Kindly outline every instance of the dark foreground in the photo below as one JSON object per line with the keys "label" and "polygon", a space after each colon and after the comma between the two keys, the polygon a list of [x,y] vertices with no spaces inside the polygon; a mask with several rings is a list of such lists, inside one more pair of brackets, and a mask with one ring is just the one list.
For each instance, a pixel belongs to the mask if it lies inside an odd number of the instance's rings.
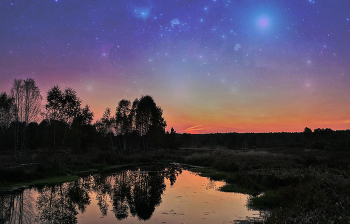
{"label": "dark foreground", "polygon": [[[13,186],[30,185],[39,179],[52,178],[46,181],[65,181],[65,178],[71,179],[85,172],[96,172],[106,169],[126,164],[137,164],[151,162],[177,162],[208,167],[212,169],[202,169],[202,174],[217,180],[225,180],[230,184],[221,190],[243,192],[251,194],[249,202],[250,206],[268,211],[265,219],[265,223],[350,223],[350,217],[350,152],[337,152],[314,150],[278,148],[247,150],[201,149],[157,150],[148,151],[116,152],[92,150],[84,154],[73,154],[68,150],[61,150],[55,153],[44,150],[31,151],[26,154],[21,164],[15,164],[11,153],[3,153],[0,159],[0,185],[3,190]],[[41,184],[45,184],[44,180]]]}

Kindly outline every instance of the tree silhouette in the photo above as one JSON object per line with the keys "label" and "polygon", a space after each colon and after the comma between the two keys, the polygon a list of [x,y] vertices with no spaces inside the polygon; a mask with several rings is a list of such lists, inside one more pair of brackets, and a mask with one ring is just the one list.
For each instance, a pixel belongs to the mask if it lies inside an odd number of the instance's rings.
{"label": "tree silhouette", "polygon": [[132,131],[132,127],[133,115],[131,106],[131,102],[129,100],[125,100],[123,99],[118,103],[118,107],[116,109],[115,121],[116,127],[117,132],[121,134],[123,137],[124,146],[124,150],[126,150],[127,146],[126,139],[126,135]]}
{"label": "tree silhouette", "polygon": [[11,96],[14,100],[14,109],[15,131],[15,150],[17,158],[21,158],[22,154],[26,147],[27,135],[27,126],[30,122],[35,121],[40,113],[41,108],[41,101],[42,99],[39,88],[36,85],[35,80],[29,78],[25,80],[19,79],[15,79],[11,91]]}
{"label": "tree silhouette", "polygon": [[106,109],[103,114],[103,116],[100,120],[96,122],[96,126],[98,130],[106,136],[108,135],[110,138],[111,145],[112,151],[114,151],[113,140],[114,133],[113,127],[115,122],[115,118],[111,116],[111,113],[110,108],[106,108]]}
{"label": "tree silhouette", "polygon": [[0,141],[1,143],[0,148],[13,147],[12,136],[12,135],[8,129],[10,128],[11,122],[13,118],[13,114],[14,104],[13,105],[14,100],[5,93],[7,92],[2,92],[4,93],[0,93]]}
{"label": "tree silhouette", "polygon": [[170,134],[168,131],[166,134],[166,144],[165,146],[166,148],[174,150],[174,149],[178,149],[180,144],[177,138],[177,134],[173,127],[172,126]]}
{"label": "tree silhouette", "polygon": [[66,124],[63,133],[64,131],[62,142],[62,148],[65,143],[65,138],[67,130],[72,124],[74,118],[78,116],[80,113],[81,100],[77,96],[75,90],[71,88],[67,88],[63,91],[56,85],[48,91],[47,96],[47,104],[45,105],[46,111],[45,117],[50,121],[53,122],[54,128],[54,150],[56,146],[56,127],[57,122],[61,120]]}
{"label": "tree silhouette", "polygon": [[80,109],[81,104],[81,100],[77,97],[76,92],[74,89],[70,88],[66,88],[64,91],[63,95],[62,108],[62,115],[63,119],[68,125],[64,130],[64,134],[62,143],[62,147],[63,147],[65,143],[65,139],[68,127],[72,124],[74,118],[78,116],[80,113],[81,107]]}
{"label": "tree silhouette", "polygon": [[75,141],[78,142],[83,153],[86,149],[86,143],[88,140],[88,135],[89,129],[93,128],[91,124],[92,121],[94,116],[93,112],[91,111],[89,106],[87,104],[79,113],[74,119],[72,123],[72,127],[73,131],[77,132],[77,135]]}
{"label": "tree silhouette", "polygon": [[312,135],[312,130],[310,128],[306,127],[305,128],[303,134],[304,139],[309,140],[311,139]]}
{"label": "tree silhouette", "polygon": [[0,128],[3,129],[8,128],[10,124],[12,117],[12,111],[14,104],[14,100],[13,98],[8,96],[6,92],[2,92],[4,93],[0,93]]}
{"label": "tree silhouette", "polygon": [[[152,97],[147,95],[142,97],[139,102],[138,106],[136,110],[136,125],[138,130],[140,134],[143,138],[143,147],[145,150],[148,146],[149,140],[153,140],[153,143],[158,146],[159,142],[158,142],[161,137],[161,135],[165,133],[166,122],[162,116],[163,112],[161,108],[157,107]],[[147,133],[149,135],[146,137]]]}

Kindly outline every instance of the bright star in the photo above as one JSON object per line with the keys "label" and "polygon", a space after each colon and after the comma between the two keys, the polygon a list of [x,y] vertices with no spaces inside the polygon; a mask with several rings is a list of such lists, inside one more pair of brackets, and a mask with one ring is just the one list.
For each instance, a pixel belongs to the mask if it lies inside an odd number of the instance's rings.
{"label": "bright star", "polygon": [[133,13],[136,18],[140,18],[144,20],[148,19],[150,15],[151,11],[151,8],[149,7],[135,7],[133,11]]}
{"label": "bright star", "polygon": [[268,16],[262,16],[258,18],[257,22],[259,27],[263,29],[265,29],[269,28],[271,20],[270,19]]}
{"label": "bright star", "polygon": [[259,25],[264,28],[265,27],[268,25],[268,19],[266,18],[261,18],[259,21]]}

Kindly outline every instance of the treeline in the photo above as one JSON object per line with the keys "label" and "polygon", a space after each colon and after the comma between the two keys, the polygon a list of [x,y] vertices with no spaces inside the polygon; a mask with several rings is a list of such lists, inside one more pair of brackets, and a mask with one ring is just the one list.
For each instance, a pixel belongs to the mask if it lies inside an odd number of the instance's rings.
{"label": "treeline", "polygon": [[132,101],[121,99],[113,112],[109,107],[105,110],[102,118],[92,124],[94,114],[88,105],[82,106],[82,102],[74,89],[68,87],[62,90],[57,85],[49,89],[44,100],[34,80],[29,78],[25,80],[15,79],[9,94],[5,92],[0,93],[0,151],[12,150],[17,161],[21,160],[23,153],[27,150],[42,149],[55,152],[69,148],[78,153],[83,153],[90,149],[115,151],[120,150],[127,151],[154,148],[162,148],[175,149],[180,147],[189,148],[212,147],[222,147],[230,149],[278,147],[293,147],[330,150],[350,150],[350,131],[334,131],[328,128],[312,130],[306,127],[303,132],[293,133],[244,133],[200,134],[195,135],[187,134],[177,134],[173,128],[170,133],[165,132],[166,122],[163,117],[163,112],[151,96],[143,96]]}
{"label": "treeline", "polygon": [[42,104],[43,98],[39,89],[34,80],[29,78],[25,80],[15,79],[9,95],[5,92],[0,93],[0,150],[13,150],[18,161],[25,150],[31,150],[40,148],[55,151],[64,149],[68,147],[73,148],[76,152],[83,153],[90,148],[96,148],[110,150],[125,150],[167,147],[169,141],[172,142],[170,136],[174,136],[175,132],[172,128],[172,134],[165,133],[166,122],[163,117],[163,111],[155,102],[151,96],[143,96],[139,99],[135,99],[132,103],[128,100],[122,99],[116,107],[115,113],[112,112],[110,108],[106,108],[102,118],[92,125],[94,114],[88,105],[82,106],[82,102],[74,89],[70,88],[61,89],[57,85],[53,87],[47,92],[44,105]]}
{"label": "treeline", "polygon": [[318,128],[313,131],[309,128],[306,127],[303,132],[296,132],[292,133],[288,132],[274,133],[226,133],[204,134],[187,134],[177,135],[176,141],[180,143],[181,147],[194,148],[210,148],[221,147],[231,149],[249,149],[260,148],[283,147],[293,148],[316,149],[334,151],[350,150],[350,130],[345,130],[335,131],[329,128],[323,129]]}

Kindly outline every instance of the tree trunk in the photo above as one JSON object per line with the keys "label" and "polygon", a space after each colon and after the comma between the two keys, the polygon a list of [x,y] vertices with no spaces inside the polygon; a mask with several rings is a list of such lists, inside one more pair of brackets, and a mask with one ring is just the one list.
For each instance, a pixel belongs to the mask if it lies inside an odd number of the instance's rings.
{"label": "tree trunk", "polygon": [[67,124],[65,124],[63,137],[62,144],[62,149],[64,146],[66,134],[68,128]]}
{"label": "tree trunk", "polygon": [[112,133],[110,133],[111,147],[112,145],[112,151],[114,151],[113,140]]}
{"label": "tree trunk", "polygon": [[54,137],[53,141],[54,143],[53,150],[56,151],[56,147],[55,149],[56,145],[56,121],[55,120],[53,121],[54,131],[53,129],[54,133]]}
{"label": "tree trunk", "polygon": [[124,150],[126,150],[127,146],[126,141],[126,137],[124,133]]}
{"label": "tree trunk", "polygon": [[16,161],[17,163],[19,159],[18,156],[19,140],[19,122],[17,118],[15,126],[15,153]]}

